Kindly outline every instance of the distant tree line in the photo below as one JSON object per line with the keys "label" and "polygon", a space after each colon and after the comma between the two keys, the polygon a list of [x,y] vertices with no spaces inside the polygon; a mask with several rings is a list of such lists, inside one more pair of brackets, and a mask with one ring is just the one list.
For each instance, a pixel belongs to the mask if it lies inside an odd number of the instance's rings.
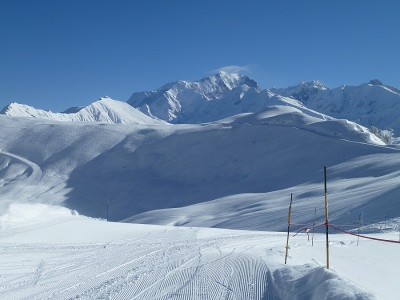
{"label": "distant tree line", "polygon": [[370,131],[370,132],[374,134],[379,138],[385,143],[388,144],[388,145],[393,143],[393,130],[382,130],[374,126],[371,126]]}

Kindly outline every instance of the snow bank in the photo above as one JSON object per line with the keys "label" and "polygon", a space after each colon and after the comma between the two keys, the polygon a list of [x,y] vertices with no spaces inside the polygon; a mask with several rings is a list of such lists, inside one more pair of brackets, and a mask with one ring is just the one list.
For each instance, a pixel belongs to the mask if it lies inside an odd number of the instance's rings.
{"label": "snow bank", "polygon": [[371,300],[376,298],[373,294],[361,290],[352,283],[339,276],[334,272],[322,267],[316,267],[312,264],[300,265],[302,266],[280,268],[273,273],[274,283],[281,299],[288,299],[297,300],[308,299],[312,300],[327,299],[356,299]]}
{"label": "snow bank", "polygon": [[43,204],[37,203],[11,203],[8,208],[8,209],[4,214],[0,216],[1,227],[8,226],[13,224],[20,223],[35,221],[46,220],[51,218],[78,215],[76,211],[72,210],[62,207]]}

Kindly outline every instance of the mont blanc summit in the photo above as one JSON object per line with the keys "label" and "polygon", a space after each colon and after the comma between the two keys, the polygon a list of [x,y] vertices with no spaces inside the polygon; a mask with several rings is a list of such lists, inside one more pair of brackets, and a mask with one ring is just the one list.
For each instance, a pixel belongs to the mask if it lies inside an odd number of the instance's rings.
{"label": "mont blanc summit", "polygon": [[128,101],[128,103],[148,115],[173,123],[200,123],[214,121],[240,113],[254,111],[262,109],[265,101],[260,100],[271,97],[267,91],[262,91],[255,81],[246,76],[234,73],[221,72],[194,82],[179,81],[167,84],[154,91],[149,91],[134,93]]}

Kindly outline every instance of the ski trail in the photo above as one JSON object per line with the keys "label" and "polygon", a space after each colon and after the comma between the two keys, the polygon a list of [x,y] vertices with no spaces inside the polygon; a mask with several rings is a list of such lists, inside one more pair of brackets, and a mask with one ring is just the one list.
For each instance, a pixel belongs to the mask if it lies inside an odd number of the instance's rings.
{"label": "ski trail", "polygon": [[[124,240],[118,239],[105,242],[80,244],[68,243],[23,244],[3,243],[1,271],[4,276],[0,278],[0,298],[5,299],[114,299],[122,300],[131,299],[139,300],[152,299],[164,300],[171,299],[254,299],[279,300],[274,290],[269,269],[263,260],[251,253],[252,245],[239,245],[238,236],[209,237],[205,236],[198,237],[198,229],[186,230],[173,227],[165,230],[155,230],[148,233],[133,231],[124,235]],[[33,234],[46,231],[45,223],[29,232]],[[56,224],[54,220],[46,225],[63,227],[68,226],[68,221]],[[16,228],[11,230],[15,234],[27,234]],[[12,238],[8,234],[0,235],[3,239]],[[16,256],[20,263],[15,266]]]}
{"label": "ski trail", "polygon": [[17,190],[17,187],[24,186],[36,186],[42,178],[42,170],[38,165],[31,161],[22,157],[6,151],[0,150],[0,156],[8,156],[11,160],[15,160],[20,163],[28,167],[22,173],[25,174],[25,178],[18,180],[14,181],[14,179],[10,180],[6,184],[2,186],[2,191],[0,192],[4,195],[11,195],[16,198],[24,192]]}
{"label": "ski trail", "polygon": [[42,171],[40,167],[35,163],[31,161],[20,156],[16,155],[12,153],[6,152],[2,150],[0,150],[0,155],[6,155],[13,158],[18,160],[29,166],[30,170],[31,170],[27,177],[25,181],[25,184],[34,185],[38,184],[42,176]]}

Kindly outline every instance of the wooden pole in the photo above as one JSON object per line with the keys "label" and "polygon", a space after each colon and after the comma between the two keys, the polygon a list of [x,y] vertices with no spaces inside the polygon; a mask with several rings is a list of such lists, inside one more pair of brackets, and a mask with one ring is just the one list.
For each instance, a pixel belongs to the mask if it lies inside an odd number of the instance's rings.
{"label": "wooden pole", "polygon": [[326,253],[327,265],[327,269],[329,269],[329,239],[328,214],[328,206],[327,187],[327,179],[326,170],[326,166],[324,166],[324,179],[325,197],[325,213],[326,221],[325,219],[326,231]]}
{"label": "wooden pole", "polygon": [[359,235],[360,233],[361,219],[361,214],[360,212],[358,225],[357,232],[358,235],[357,240],[357,247],[359,244],[359,237],[360,239]]}
{"label": "wooden pole", "polygon": [[290,207],[289,205],[288,222],[287,239],[286,246],[285,263],[285,264],[287,263],[288,251],[289,241],[290,227],[291,219],[292,203],[293,195],[291,192]]}

